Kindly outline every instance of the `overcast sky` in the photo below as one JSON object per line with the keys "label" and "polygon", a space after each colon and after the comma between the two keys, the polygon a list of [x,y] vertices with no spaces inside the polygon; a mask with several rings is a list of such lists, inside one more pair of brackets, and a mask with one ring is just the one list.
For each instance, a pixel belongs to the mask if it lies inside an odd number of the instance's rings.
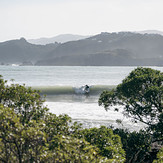
{"label": "overcast sky", "polygon": [[133,31],[148,30],[150,29],[161,30],[163,31],[163,0],[0,0],[0,41],[2,41],[24,37],[27,39],[45,37],[52,37],[61,34],[68,34],[66,33],[85,35],[90,35],[97,34],[103,32]]}

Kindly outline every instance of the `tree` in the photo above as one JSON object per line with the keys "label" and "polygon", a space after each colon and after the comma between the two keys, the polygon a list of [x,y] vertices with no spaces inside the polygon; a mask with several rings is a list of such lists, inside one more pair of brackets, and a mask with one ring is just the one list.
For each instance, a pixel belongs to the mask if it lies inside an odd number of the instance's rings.
{"label": "tree", "polygon": [[48,108],[43,105],[44,101],[42,97],[40,96],[39,91],[35,90],[34,90],[30,87],[26,87],[23,85],[15,84],[7,85],[7,81],[2,80],[2,76],[0,76],[0,102],[6,107],[13,108],[15,112],[16,113],[20,115],[20,119],[23,124],[27,123],[32,119],[37,121],[38,120],[44,117],[45,114],[48,110]]}
{"label": "tree", "polygon": [[[114,130],[116,134],[120,135],[122,139],[123,147],[125,149],[127,157],[127,161],[130,162],[134,161],[140,162],[145,159],[153,160],[155,155],[159,149],[163,144],[163,129],[162,131],[163,125],[163,73],[157,70],[149,68],[144,68],[140,67],[132,71],[116,88],[111,91],[104,91],[100,96],[99,101],[99,105],[102,105],[107,110],[113,107],[115,111],[119,111],[120,106],[123,110],[124,116],[132,118],[133,122],[141,122],[145,124],[145,130],[138,133],[134,132],[132,133],[123,131],[119,129],[116,131]],[[156,145],[155,149],[151,149],[151,146],[153,146]]]}
{"label": "tree", "polygon": [[138,131],[140,132],[135,131],[131,132],[129,130],[125,129],[121,129],[115,128],[117,129],[113,129],[113,133],[119,135],[121,138],[122,143],[123,147],[126,153],[126,162],[129,163],[137,162],[141,163],[148,162],[152,162],[153,158],[154,160],[156,155],[155,153],[151,153],[151,136],[146,132],[142,130]]}
{"label": "tree", "polygon": [[158,153],[157,156],[157,160],[153,160],[155,161],[152,163],[162,163],[163,161],[163,146]]}
{"label": "tree", "polygon": [[0,108],[0,161],[3,162],[20,162],[18,163],[25,162],[35,162],[40,161],[42,156],[44,153],[48,148],[44,145],[46,141],[46,134],[41,130],[44,126],[42,122],[36,122],[35,120],[31,120],[28,124],[29,125],[24,125],[21,123],[19,115],[15,113],[13,109],[7,108],[6,108],[1,105]]}
{"label": "tree", "polygon": [[[98,151],[100,150],[96,147],[89,144],[86,140],[82,139],[77,139],[71,135],[67,137],[67,133],[63,133],[64,135],[60,134],[64,130],[61,128],[67,128],[64,123],[60,124],[60,128],[57,129],[58,133],[54,133],[53,137],[49,141],[49,133],[44,131],[46,130],[45,127],[47,128],[44,121],[39,121],[31,120],[28,124],[22,125],[19,116],[15,113],[13,109],[6,108],[1,105],[0,108],[0,162],[20,162],[18,163],[27,162],[88,162],[92,161],[97,162],[107,162],[110,160],[105,157],[101,156]],[[64,117],[57,117],[58,121],[62,122]],[[54,125],[52,130],[56,130]],[[51,127],[50,125],[50,129],[52,129]]]}
{"label": "tree", "polygon": [[54,136],[52,141],[49,144],[49,150],[46,157],[43,160],[43,162],[77,162],[81,163],[83,162],[87,163],[92,162],[102,162],[107,163],[105,162],[111,163],[111,160],[104,157],[99,154],[99,149],[95,146],[90,145],[85,139],[78,139],[74,137],[70,136],[67,136],[58,135]]}
{"label": "tree", "polygon": [[[153,135],[154,136],[156,136],[154,141],[162,141],[163,139],[163,130],[162,132],[163,121],[163,73],[157,70],[156,70],[149,68],[143,68],[141,67],[134,70],[123,80],[121,84],[119,84],[116,88],[109,92],[110,91],[104,91],[101,95],[99,99],[99,105],[105,106],[103,107],[107,110],[108,110],[110,106],[114,106],[116,111],[117,110],[118,110],[117,106],[121,106],[123,108],[123,112],[125,116],[130,117],[132,118],[134,122],[140,121],[146,125]],[[158,134],[153,134],[156,133]]]}
{"label": "tree", "polygon": [[99,127],[101,128],[96,128],[84,129],[78,132],[78,138],[83,138],[90,143],[90,144],[99,148],[99,152],[103,157],[107,157],[111,162],[124,162],[125,160],[125,153],[123,149],[122,148],[121,140],[119,136],[113,133],[112,129],[108,129],[107,127],[103,126]]}

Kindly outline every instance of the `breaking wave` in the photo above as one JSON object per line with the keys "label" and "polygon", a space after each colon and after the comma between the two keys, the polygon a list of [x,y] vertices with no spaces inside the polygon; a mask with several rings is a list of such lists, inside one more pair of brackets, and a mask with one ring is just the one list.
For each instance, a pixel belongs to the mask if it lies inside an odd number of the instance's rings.
{"label": "breaking wave", "polygon": [[46,101],[61,102],[61,101],[64,102],[97,102],[98,99],[100,95],[104,90],[108,90],[108,91],[116,87],[112,85],[92,85],[90,86],[89,87],[89,93],[84,94],[86,93],[83,90],[83,86],[79,87],[67,86],[36,86],[32,87],[33,89],[40,90],[40,94],[46,96]]}
{"label": "breaking wave", "polygon": [[[72,94],[77,95],[80,94],[78,95],[84,94],[84,92],[82,88],[84,86],[79,87],[65,86],[35,86],[31,88],[34,88],[32,89],[40,90],[40,93],[46,95],[56,95],[69,94],[74,95]],[[91,85],[93,86],[89,86],[90,91],[89,94],[92,95],[97,95],[105,90],[110,90],[116,87],[112,85]]]}

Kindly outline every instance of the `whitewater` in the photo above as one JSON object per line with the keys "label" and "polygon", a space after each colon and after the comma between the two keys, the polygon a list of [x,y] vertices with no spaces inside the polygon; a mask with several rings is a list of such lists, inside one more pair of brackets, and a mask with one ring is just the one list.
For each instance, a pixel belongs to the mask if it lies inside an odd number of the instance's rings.
{"label": "whitewater", "polygon": [[[142,124],[134,124],[128,119],[123,117],[122,112],[114,112],[111,108],[108,112],[102,107],[98,107],[98,101],[99,97],[103,90],[110,90],[120,83],[130,72],[137,67],[98,67],[94,66],[90,67],[70,66],[0,66],[0,75],[2,75],[5,80],[8,80],[8,84],[14,83],[17,84],[24,84],[33,88],[41,91],[41,95],[46,95],[46,101],[44,105],[47,105],[51,112],[57,114],[68,114],[73,120],[83,124],[83,127],[99,127],[102,125],[108,126],[112,126],[124,128],[128,128],[131,130],[138,130],[142,128]],[[90,93],[85,95],[78,90],[86,84],[90,86]],[[117,124],[116,121],[117,119],[121,119],[124,124]],[[163,71],[163,67],[152,67],[152,68]]]}

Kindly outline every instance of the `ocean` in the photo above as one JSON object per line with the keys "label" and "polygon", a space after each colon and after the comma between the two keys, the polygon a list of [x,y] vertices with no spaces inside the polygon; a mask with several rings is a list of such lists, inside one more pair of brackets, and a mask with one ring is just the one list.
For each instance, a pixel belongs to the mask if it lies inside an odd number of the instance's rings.
{"label": "ocean", "polygon": [[[133,70],[137,67],[98,67],[94,66],[88,67],[72,66],[0,66],[0,75],[2,75],[5,80],[8,80],[8,84],[14,83],[17,84],[24,84],[27,86],[31,86],[32,88],[41,90],[41,94],[47,94],[45,105],[47,105],[51,112],[57,115],[62,114],[68,114],[73,120],[83,124],[83,127],[89,128],[92,127],[99,127],[102,125],[119,127],[123,128],[127,128],[131,130],[138,130],[144,126],[140,123],[134,124],[128,119],[123,116],[122,112],[114,112],[111,108],[108,112],[102,107],[98,107],[98,99],[103,90],[109,90],[115,87]],[[81,91],[81,87],[87,84],[90,88],[90,94],[85,94]],[[163,67],[151,67],[151,68],[163,71]],[[122,120],[122,124],[117,124],[116,122],[117,118]]]}

